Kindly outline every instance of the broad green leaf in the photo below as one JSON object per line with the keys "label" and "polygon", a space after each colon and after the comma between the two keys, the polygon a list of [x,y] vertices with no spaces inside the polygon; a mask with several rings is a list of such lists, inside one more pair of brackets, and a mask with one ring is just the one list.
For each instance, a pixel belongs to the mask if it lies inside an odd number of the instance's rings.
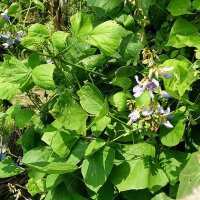
{"label": "broad green leaf", "polygon": [[169,79],[164,79],[163,77],[165,89],[170,92],[171,91],[177,92],[180,95],[178,96],[183,96],[184,94],[187,90],[191,90],[191,86],[193,82],[197,80],[198,78],[197,72],[195,68],[193,68],[192,64],[187,60],[169,59],[171,60],[166,60],[163,64],[163,65],[165,68],[173,66],[175,68],[170,72],[168,73],[172,75],[173,76]]}
{"label": "broad green leaf", "polygon": [[190,11],[189,13],[188,8],[190,8],[191,4],[191,1],[189,0],[181,0],[181,4],[179,0],[171,0],[167,8],[170,13],[174,16],[177,16],[185,14],[190,14]]}
{"label": "broad green leaf", "polygon": [[26,109],[22,109],[15,114],[15,121],[17,125],[20,129],[22,129],[28,124],[31,119],[35,114],[35,113],[32,109],[24,108]]}
{"label": "broad green leaf", "polygon": [[91,20],[90,15],[79,12],[75,14],[70,18],[70,20],[72,28],[72,33],[76,35],[81,36],[87,35],[91,32],[93,27],[92,28],[92,24]]}
{"label": "broad green leaf", "polygon": [[61,158],[56,154],[52,152],[52,150],[48,147],[37,147],[39,148],[35,148],[27,152],[24,156],[22,160],[23,163],[28,166],[32,169],[36,170],[49,174],[60,174],[69,173],[74,171],[78,169],[76,166],[67,164],[66,162],[66,158],[65,160]]}
{"label": "broad green leaf", "polygon": [[95,192],[97,192],[103,185],[106,181],[112,169],[115,154],[114,150],[109,147],[104,147],[106,148],[101,149],[90,156],[84,159],[81,170],[85,183],[89,189],[90,189]]}
{"label": "broad green leaf", "polygon": [[192,5],[195,9],[199,11],[200,9],[200,0],[194,0],[192,4]]}
{"label": "broad green leaf", "polygon": [[126,145],[122,152],[125,160],[126,161],[122,160],[121,164],[114,166],[111,174],[110,178],[113,184],[117,187],[119,191],[125,191],[134,189],[138,190],[139,189],[145,189],[147,188],[154,192],[157,191],[168,183],[168,179],[166,175],[155,160],[155,149],[153,145],[146,143],[137,143],[139,144],[130,145]]}
{"label": "broad green leaf", "polygon": [[25,84],[31,75],[31,69],[29,68],[22,62],[16,58],[8,55],[7,54],[4,58],[4,61],[2,71],[2,77],[3,77],[5,82],[8,82],[16,84],[20,84],[21,88]]}
{"label": "broad green leaf", "polygon": [[24,37],[21,43],[21,45],[22,45],[27,48],[32,50],[36,50],[40,49],[40,51],[43,47],[43,43],[45,42],[45,39],[38,36],[36,37],[31,37],[27,36],[25,37]]}
{"label": "broad green leaf", "polygon": [[118,92],[114,94],[114,95],[109,98],[110,103],[114,106],[116,107],[119,112],[122,111],[126,110],[127,106],[127,100],[129,96],[130,98],[131,94],[127,92],[121,91],[122,92]]}
{"label": "broad green leaf", "polygon": [[0,82],[0,99],[3,99],[10,100],[18,93],[19,93],[20,86],[18,84],[14,84],[6,82]]}
{"label": "broad green leaf", "polygon": [[38,8],[44,12],[45,8],[44,4],[39,0],[33,0],[33,1]]}
{"label": "broad green leaf", "polygon": [[91,6],[100,8],[106,11],[107,12],[108,12],[114,9],[122,4],[124,2],[121,0],[100,0],[102,1],[96,0],[87,0],[88,5]]}
{"label": "broad green leaf", "polygon": [[88,36],[89,36],[88,42],[92,45],[97,47],[104,53],[102,54],[109,55],[107,56],[114,54],[112,53],[116,52],[119,46],[123,36],[125,36],[127,33],[128,32],[114,21],[109,20],[109,21],[104,22],[99,25],[92,30]]}
{"label": "broad green leaf", "polygon": [[51,64],[44,64],[40,65],[34,68],[32,72],[32,77],[35,84],[44,89],[51,90],[51,89],[55,89],[56,86],[53,79],[53,75],[55,67],[55,65]]}
{"label": "broad green leaf", "polygon": [[32,178],[31,177],[28,181],[28,184],[27,182],[26,187],[29,193],[33,196],[37,194],[37,193],[41,193],[45,192],[45,183],[44,179],[36,180],[35,180]]}
{"label": "broad green leaf", "polygon": [[171,198],[167,196],[164,192],[162,192],[156,195],[156,196],[151,199],[152,200],[173,200]]}
{"label": "broad green leaf", "polygon": [[[140,37],[135,34],[129,34],[129,35],[125,37],[122,41],[120,45],[120,53],[124,59],[128,62],[130,61],[134,63],[135,64],[137,64],[141,50],[144,48],[144,43],[142,43]],[[133,71],[132,73],[136,72],[132,70]]]}
{"label": "broad green leaf", "polygon": [[60,128],[64,127],[63,126],[67,129],[71,130],[75,130],[79,134],[85,135],[86,133],[86,126],[87,114],[78,103],[73,100],[70,92],[66,90],[66,92],[65,90],[58,99],[53,108],[50,112],[56,120],[53,123],[54,126],[59,129]]}
{"label": "broad green leaf", "polygon": [[[200,183],[200,156],[199,152],[198,152],[191,154],[191,157],[186,165],[183,169],[180,175],[180,185],[178,190],[177,199],[184,199],[184,197],[188,196],[188,199],[194,199],[191,197],[195,196],[194,197],[198,194],[195,194],[195,190],[199,191]],[[199,195],[198,196],[199,198]]]}
{"label": "broad green leaf", "polygon": [[80,101],[81,105],[87,112],[91,114],[98,115],[102,109],[102,108],[104,104],[104,99],[99,89],[94,85],[90,83],[88,83],[82,87],[78,92],[79,98],[80,96]]}
{"label": "broad green leaf", "polygon": [[85,156],[87,157],[92,155],[106,144],[106,142],[102,139],[98,138],[94,140],[88,145],[88,146],[85,152]]}
{"label": "broad green leaf", "polygon": [[172,46],[176,48],[181,48],[187,46],[193,47],[197,47],[200,46],[200,35],[197,27],[185,19],[180,17],[175,22],[172,28],[170,33],[169,38],[167,45],[170,46]]}
{"label": "broad green leaf", "polygon": [[28,30],[28,36],[31,37],[39,37],[45,39],[47,39],[48,38],[50,33],[49,32],[47,28],[43,25],[41,24],[36,24],[38,23],[31,25]]}
{"label": "broad green leaf", "polygon": [[69,154],[71,149],[77,141],[78,140],[78,136],[75,132],[75,131],[59,130],[55,129],[54,127],[50,127],[50,128],[46,130],[42,137],[42,140],[50,146],[51,146],[52,150],[56,153],[61,157],[67,157]]}
{"label": "broad green leaf", "polygon": [[14,17],[18,16],[21,11],[21,8],[20,3],[14,2],[16,3],[12,3],[8,9],[8,16],[16,16]]}
{"label": "broad green leaf", "polygon": [[148,15],[148,11],[150,6],[156,3],[156,0],[139,0],[141,1],[137,1],[137,7],[142,9],[144,13],[144,15],[148,16],[146,15]]}
{"label": "broad green leaf", "polygon": [[51,38],[53,46],[54,47],[60,51],[66,48],[66,39],[70,34],[66,32],[62,31],[58,31],[53,33]]}
{"label": "broad green leaf", "polygon": [[86,200],[86,199],[78,194],[74,193],[71,193],[74,191],[71,191],[67,188],[66,187],[62,182],[61,184],[56,187],[56,188],[49,191],[46,196],[44,200]]}
{"label": "broad green leaf", "polygon": [[168,149],[166,149],[159,155],[160,165],[161,167],[165,172],[169,179],[171,185],[175,185],[179,180],[179,177],[182,170],[187,162],[187,161],[189,158],[189,154],[187,153],[177,151]]}
{"label": "broad green leaf", "polygon": [[103,131],[109,124],[111,122],[111,118],[106,116],[104,116],[104,117],[100,119],[91,127],[92,133],[95,137],[99,137],[99,136]]}
{"label": "broad green leaf", "polygon": [[54,188],[55,187],[63,181],[64,176],[59,174],[49,174],[51,175],[47,175],[46,180],[46,187],[48,190]]}
{"label": "broad green leaf", "polygon": [[116,70],[115,75],[118,77],[130,77],[134,75],[135,73],[135,69],[133,67],[129,66],[122,66],[124,67],[120,67],[120,68]]}
{"label": "broad green leaf", "polygon": [[183,136],[185,129],[186,123],[185,125],[186,119],[186,118],[184,114],[185,110],[185,107],[181,107],[175,111],[173,115],[174,115],[173,119],[170,120],[170,122],[173,126],[173,128],[166,128],[164,125],[160,127],[159,135],[162,143],[163,145],[171,147],[172,146],[176,146],[181,140]]}
{"label": "broad green leaf", "polygon": [[145,90],[142,95],[138,98],[135,99],[136,103],[136,105],[135,103],[136,107],[139,107],[137,108],[142,107],[148,109],[149,109],[150,101],[151,103],[151,98],[149,92],[146,90]]}
{"label": "broad green leaf", "polygon": [[122,88],[125,89],[125,90],[130,88],[132,84],[132,82],[130,78],[124,77],[117,77],[112,80],[112,84],[113,84]]}
{"label": "broad green leaf", "polygon": [[82,141],[84,140],[79,140],[73,147],[70,153],[70,154],[67,158],[67,159],[66,163],[72,165],[76,165],[84,158],[85,154],[85,153],[87,146],[86,142]]}
{"label": "broad green leaf", "polygon": [[20,167],[14,163],[10,156],[7,156],[4,160],[0,162],[0,178],[6,178],[14,176],[23,172],[24,172],[24,169]]}
{"label": "broad green leaf", "polygon": [[33,68],[32,69],[41,64],[43,63],[41,63],[42,61],[40,59],[40,55],[37,53],[31,53],[28,58],[28,63],[29,67]]}
{"label": "broad green leaf", "polygon": [[83,59],[78,62],[78,64],[82,65],[83,66],[88,69],[92,70],[96,70],[104,66],[108,60],[108,58],[107,58],[102,54],[98,54],[96,55],[92,55]]}
{"label": "broad green leaf", "polygon": [[130,190],[128,191],[122,192],[123,196],[128,200],[133,200],[133,197],[137,198],[139,200],[139,199],[144,200],[150,200],[152,197],[153,196],[151,192],[147,190]]}

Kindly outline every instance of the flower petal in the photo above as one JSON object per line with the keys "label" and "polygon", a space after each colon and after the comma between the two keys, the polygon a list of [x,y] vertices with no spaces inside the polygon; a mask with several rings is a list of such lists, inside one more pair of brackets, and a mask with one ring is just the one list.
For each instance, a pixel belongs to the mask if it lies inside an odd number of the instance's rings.
{"label": "flower petal", "polygon": [[167,122],[163,123],[167,128],[173,128],[173,126],[169,121],[165,121]]}
{"label": "flower petal", "polygon": [[143,109],[142,111],[142,115],[145,116],[147,116],[152,115],[154,111],[152,110],[154,109],[146,110],[148,109]]}

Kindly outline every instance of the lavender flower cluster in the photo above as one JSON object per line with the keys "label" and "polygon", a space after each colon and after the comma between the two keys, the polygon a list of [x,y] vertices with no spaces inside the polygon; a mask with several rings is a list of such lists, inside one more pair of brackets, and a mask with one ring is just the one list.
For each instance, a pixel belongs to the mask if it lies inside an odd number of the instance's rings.
{"label": "lavender flower cluster", "polygon": [[144,124],[148,123],[151,130],[155,132],[157,131],[160,125],[164,125],[168,128],[173,128],[173,126],[170,122],[169,120],[173,117],[170,113],[170,109],[169,105],[165,110],[161,105],[161,103],[163,99],[167,99],[171,98],[170,94],[169,94],[164,90],[162,90],[162,89],[159,82],[159,77],[161,76],[167,79],[171,78],[171,74],[168,72],[171,72],[174,68],[175,67],[171,67],[165,68],[158,64],[152,60],[147,59],[144,61],[148,61],[148,75],[146,76],[140,81],[138,76],[136,74],[135,79],[137,83],[137,84],[133,89],[133,95],[136,99],[137,101],[137,98],[142,98],[142,96],[141,96],[144,92],[148,91],[150,100],[149,107],[150,108],[139,107],[135,107],[133,104],[131,107],[131,112],[128,117],[130,118],[128,123],[131,124],[138,121],[143,122],[143,125]]}
{"label": "lavender flower cluster", "polygon": [[[0,39],[2,38],[4,42],[3,45],[2,43],[3,48],[7,49],[7,48],[15,43],[15,39],[16,40],[20,42],[22,41],[22,35],[25,33],[21,30],[13,34],[9,33],[11,32],[4,33],[0,33]],[[0,15],[4,20],[9,21],[10,17],[7,15],[8,11],[7,9],[2,13]]]}
{"label": "lavender flower cluster", "polygon": [[8,32],[4,34],[5,33],[0,33],[0,38],[3,38],[5,42],[2,44],[3,48],[7,49],[7,48],[15,43],[15,39],[16,40],[20,42],[22,41],[22,35],[25,33],[21,30],[17,32],[13,35],[9,32]]}

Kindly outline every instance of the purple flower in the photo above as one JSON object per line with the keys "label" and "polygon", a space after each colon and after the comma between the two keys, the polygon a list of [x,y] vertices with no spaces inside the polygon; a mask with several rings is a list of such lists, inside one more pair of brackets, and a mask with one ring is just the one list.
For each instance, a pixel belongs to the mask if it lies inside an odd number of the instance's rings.
{"label": "purple flower", "polygon": [[21,30],[19,31],[15,34],[15,38],[19,41],[21,42],[23,40],[21,36],[22,35],[25,33]]}
{"label": "purple flower", "polygon": [[9,47],[11,45],[13,45],[15,40],[13,39],[8,39],[5,44],[4,42],[2,45],[5,49]]}
{"label": "purple flower", "polygon": [[11,17],[7,16],[8,10],[7,8],[3,13],[0,14],[2,18],[3,18],[7,21],[10,19],[10,18]]}
{"label": "purple flower", "polygon": [[11,38],[10,37],[10,33],[8,32],[5,34],[0,34],[0,37],[7,39]]}
{"label": "purple flower", "polygon": [[163,123],[167,128],[173,128],[173,125],[168,121],[167,121]]}
{"label": "purple flower", "polygon": [[148,83],[145,87],[152,90],[158,87],[159,86],[159,82],[155,79],[152,79],[152,82]]}
{"label": "purple flower", "polygon": [[20,42],[24,39],[20,38],[22,37],[16,36],[16,40],[18,40]]}
{"label": "purple flower", "polygon": [[131,124],[136,121],[140,118],[140,114],[138,110],[134,110],[134,111],[130,113],[128,117],[130,117],[130,121],[129,119],[130,124]]}
{"label": "purple flower", "polygon": [[158,87],[159,87],[159,83],[156,79],[152,79],[152,82],[148,83],[145,87],[149,90],[150,97],[153,98],[154,98],[153,90]]}
{"label": "purple flower", "polygon": [[133,89],[134,97],[137,98],[141,96],[145,89],[145,87],[139,80],[138,76],[135,76],[135,79],[138,84],[139,85],[136,85]]}
{"label": "purple flower", "polygon": [[161,97],[166,98],[171,98],[171,95],[166,92],[167,91],[162,90],[161,93]]}
{"label": "purple flower", "polygon": [[148,116],[152,115],[154,111],[152,110],[154,109],[146,110],[148,109],[143,109],[142,112],[143,117],[144,116]]}
{"label": "purple flower", "polygon": [[173,65],[172,67],[164,68],[161,69],[162,75],[167,79],[171,78],[171,75],[168,73],[166,72],[169,72],[173,70],[174,69]]}
{"label": "purple flower", "polygon": [[172,77],[170,74],[166,73],[162,75],[165,77],[164,78],[168,79]]}

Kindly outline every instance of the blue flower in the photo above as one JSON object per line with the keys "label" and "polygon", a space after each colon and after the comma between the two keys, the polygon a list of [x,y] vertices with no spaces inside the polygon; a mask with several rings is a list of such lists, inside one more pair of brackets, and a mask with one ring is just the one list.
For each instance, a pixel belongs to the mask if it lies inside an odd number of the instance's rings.
{"label": "blue flower", "polygon": [[167,120],[173,118],[173,117],[170,113],[170,107],[169,107],[165,110],[161,107],[159,107],[158,110],[159,113],[163,115],[161,116],[164,116],[164,120],[160,123],[166,126],[168,128],[173,128],[173,125]]}

